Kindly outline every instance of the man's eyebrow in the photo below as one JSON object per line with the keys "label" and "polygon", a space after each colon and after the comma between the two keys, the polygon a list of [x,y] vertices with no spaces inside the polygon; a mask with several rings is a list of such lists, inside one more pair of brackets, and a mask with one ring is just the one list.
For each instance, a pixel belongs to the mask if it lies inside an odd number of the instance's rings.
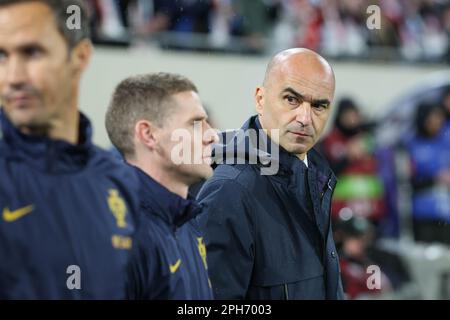
{"label": "man's eyebrow", "polygon": [[292,88],[290,87],[288,87],[284,89],[282,93],[290,93],[299,98],[303,100],[305,100],[311,103],[311,104],[322,105],[327,105],[327,106],[331,104],[330,100],[326,99],[318,99],[314,100],[310,99],[307,99],[306,96],[298,92]]}
{"label": "man's eyebrow", "polygon": [[319,99],[317,100],[313,100],[313,104],[320,105],[327,105],[327,106],[331,104],[330,100],[326,99]]}
{"label": "man's eyebrow", "polygon": [[287,92],[292,94],[299,98],[305,99],[304,95],[303,95],[292,88],[290,87],[288,87],[284,89],[282,93],[287,93]]}
{"label": "man's eyebrow", "polygon": [[28,42],[30,43],[26,43],[19,45],[16,49],[16,50],[21,51],[25,51],[27,50],[36,48],[41,50],[45,50],[44,46],[41,44],[37,42]]}
{"label": "man's eyebrow", "polygon": [[37,42],[28,42],[30,43],[25,43],[21,44],[16,47],[8,49],[4,48],[5,47],[0,47],[0,53],[5,54],[9,54],[12,52],[18,52],[21,54],[27,53],[31,50],[39,50],[42,52],[46,52],[47,50],[43,45]]}
{"label": "man's eyebrow", "polygon": [[199,121],[208,120],[208,116],[206,115],[196,115],[192,117],[188,120],[189,122],[194,121]]}

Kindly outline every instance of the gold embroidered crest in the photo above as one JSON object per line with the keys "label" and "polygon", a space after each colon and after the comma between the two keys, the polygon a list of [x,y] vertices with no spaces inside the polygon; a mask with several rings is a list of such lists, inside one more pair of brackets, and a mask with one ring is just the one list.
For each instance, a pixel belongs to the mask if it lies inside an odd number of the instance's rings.
{"label": "gold embroidered crest", "polygon": [[120,228],[124,228],[127,226],[125,217],[126,219],[127,208],[125,202],[120,196],[118,191],[113,189],[109,190],[108,204],[109,208],[116,219],[117,226]]}
{"label": "gold embroidered crest", "polygon": [[197,237],[198,244],[198,248],[199,252],[204,264],[206,271],[208,268],[207,263],[206,248],[205,244],[203,240],[203,237]]}

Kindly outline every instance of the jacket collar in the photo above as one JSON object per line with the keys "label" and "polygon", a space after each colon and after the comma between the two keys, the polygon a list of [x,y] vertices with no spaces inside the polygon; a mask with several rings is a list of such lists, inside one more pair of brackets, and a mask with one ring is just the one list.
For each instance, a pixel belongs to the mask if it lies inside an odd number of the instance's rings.
{"label": "jacket collar", "polygon": [[140,190],[139,192],[141,207],[148,214],[158,216],[171,225],[176,228],[180,227],[185,223],[194,218],[201,212],[202,206],[196,203],[194,199],[192,198],[185,199],[167,189],[156,181],[150,176],[140,169],[135,167],[140,183]]}
{"label": "jacket collar", "polygon": [[[296,198],[301,200],[305,199],[305,188],[301,186],[306,184],[309,191],[309,197],[306,198],[311,200],[312,212],[313,214],[312,219],[315,223],[320,233],[322,239],[325,241],[328,227],[327,217],[323,214],[321,207],[321,199],[327,188],[333,191],[336,184],[336,179],[334,174],[326,161],[316,150],[312,149],[308,151],[308,166],[296,156],[288,152],[280,146],[277,160],[277,155],[272,155],[272,161],[279,161],[279,174],[272,178],[281,181],[287,182],[287,187],[297,196]],[[254,121],[256,128],[262,128],[257,117]],[[271,138],[265,137],[269,140]],[[320,196],[320,203],[318,200]]]}
{"label": "jacket collar", "polygon": [[[278,151],[272,152],[272,146],[274,145],[269,138],[263,131],[258,116],[253,116],[245,122],[240,131],[227,132],[222,133],[222,144],[219,144],[214,147],[213,156],[217,164],[223,163],[230,160],[225,157],[233,157],[237,160],[243,160],[244,163],[248,163],[248,159],[257,155],[257,165],[260,167],[267,167],[272,160],[279,163],[279,169],[276,175],[292,175],[292,168],[296,168],[302,170],[308,169],[304,163],[294,155],[288,152],[280,146],[278,146]],[[308,166],[313,171],[317,171],[320,182],[325,183],[330,180],[336,180],[327,162],[313,147],[308,153]],[[260,133],[253,137],[252,136],[243,138],[237,136],[251,129],[255,130]],[[244,154],[238,150],[245,150]],[[235,152],[230,154],[230,150]]]}
{"label": "jacket collar", "polygon": [[51,139],[44,136],[26,135],[20,132],[10,121],[2,109],[0,109],[0,143],[2,139],[5,150],[7,156],[13,157],[27,162],[40,170],[55,173],[62,173],[76,171],[80,169],[86,165],[91,157],[94,146],[92,142],[92,130],[91,123],[85,115],[80,112],[79,135],[80,144],[74,145],[62,140]]}

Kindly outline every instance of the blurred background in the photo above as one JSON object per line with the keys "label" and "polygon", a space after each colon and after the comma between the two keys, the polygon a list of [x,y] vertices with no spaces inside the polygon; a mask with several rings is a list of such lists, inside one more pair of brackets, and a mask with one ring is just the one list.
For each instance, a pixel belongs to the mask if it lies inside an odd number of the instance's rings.
{"label": "blurred background", "polygon": [[[272,54],[290,47],[306,47],[319,52],[331,62],[335,70],[337,85],[332,117],[318,148],[330,162],[338,178],[332,209],[335,238],[341,258],[341,268],[345,290],[349,299],[450,299],[450,0],[444,0],[114,0],[88,0],[92,16],[91,26],[96,47],[94,57],[82,83],[81,106],[94,122],[96,142],[107,149],[111,146],[104,128],[104,114],[114,87],[124,78],[136,74],[161,71],[180,73],[192,79],[197,85],[204,103],[215,127],[221,130],[239,128],[248,117],[254,114],[253,93],[263,79],[266,65]],[[367,285],[373,279],[370,266],[379,266],[379,286]]]}

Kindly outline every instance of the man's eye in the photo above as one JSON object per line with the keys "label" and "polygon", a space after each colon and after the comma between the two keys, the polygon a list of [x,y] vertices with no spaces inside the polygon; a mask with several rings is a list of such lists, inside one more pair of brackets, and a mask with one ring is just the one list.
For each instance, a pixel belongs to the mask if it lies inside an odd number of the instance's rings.
{"label": "man's eye", "polygon": [[31,47],[24,50],[24,53],[27,57],[36,58],[41,56],[43,52],[40,48]]}
{"label": "man's eye", "polygon": [[291,96],[286,96],[285,99],[290,105],[298,105],[299,103],[299,99],[295,98],[297,97]]}
{"label": "man's eye", "polygon": [[323,104],[313,104],[313,108],[319,111],[321,111],[327,108],[327,105]]}
{"label": "man's eye", "polygon": [[0,62],[5,61],[7,57],[7,56],[6,52],[2,51],[0,51]]}
{"label": "man's eye", "polygon": [[202,124],[202,120],[195,120],[190,123],[194,126],[201,126]]}

